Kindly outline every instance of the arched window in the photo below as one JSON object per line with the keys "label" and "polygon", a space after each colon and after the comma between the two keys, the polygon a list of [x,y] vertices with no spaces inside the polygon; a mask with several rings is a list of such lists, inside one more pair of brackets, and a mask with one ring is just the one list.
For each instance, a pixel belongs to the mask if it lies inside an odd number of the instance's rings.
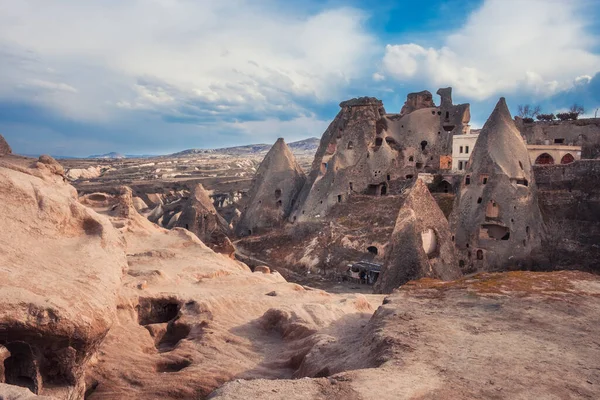
{"label": "arched window", "polygon": [[480,249],[478,249],[476,253],[477,260],[483,260],[483,251]]}
{"label": "arched window", "polygon": [[425,141],[423,141],[419,144],[421,145],[422,151],[426,151],[425,150],[427,146],[428,142],[424,140]]}
{"label": "arched window", "polygon": [[547,153],[544,153],[542,154],[536,158],[535,164],[547,165],[551,165],[554,164],[554,160],[552,156]]}
{"label": "arched window", "polygon": [[569,153],[568,153],[564,155],[561,160],[561,164],[568,164],[573,162],[574,161],[574,157]]}

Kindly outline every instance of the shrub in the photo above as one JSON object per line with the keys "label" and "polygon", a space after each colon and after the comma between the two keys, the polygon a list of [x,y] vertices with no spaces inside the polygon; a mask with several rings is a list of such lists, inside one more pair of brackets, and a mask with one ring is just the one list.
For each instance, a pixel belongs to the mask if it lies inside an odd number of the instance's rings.
{"label": "shrub", "polygon": [[563,121],[572,120],[577,120],[579,115],[579,112],[566,112],[564,113],[557,113],[556,116],[559,120]]}
{"label": "shrub", "polygon": [[534,121],[534,119],[532,118],[523,118],[523,122],[526,123],[533,123]]}
{"label": "shrub", "polygon": [[556,117],[553,113],[549,114],[539,114],[537,115],[537,119],[541,121],[551,121],[557,118]]}

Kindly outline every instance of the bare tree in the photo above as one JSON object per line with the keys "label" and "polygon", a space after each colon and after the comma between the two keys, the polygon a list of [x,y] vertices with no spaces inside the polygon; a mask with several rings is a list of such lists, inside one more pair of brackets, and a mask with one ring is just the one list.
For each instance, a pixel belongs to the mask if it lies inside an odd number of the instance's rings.
{"label": "bare tree", "polygon": [[523,105],[518,105],[518,116],[524,119],[529,118],[533,119],[536,115],[540,114],[541,110],[540,106],[534,106],[527,104]]}
{"label": "bare tree", "polygon": [[586,113],[585,112],[585,110],[583,106],[576,103],[575,103],[570,107],[569,111],[572,113],[577,113],[578,115]]}

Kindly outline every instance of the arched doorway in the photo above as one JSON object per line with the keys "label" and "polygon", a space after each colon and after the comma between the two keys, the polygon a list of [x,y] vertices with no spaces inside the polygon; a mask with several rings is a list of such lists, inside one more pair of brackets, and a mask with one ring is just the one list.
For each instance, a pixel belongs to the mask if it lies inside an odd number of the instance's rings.
{"label": "arched doorway", "polygon": [[554,160],[552,156],[547,153],[543,153],[536,158],[535,163],[535,164],[548,165],[552,165],[554,164]]}
{"label": "arched doorway", "polygon": [[568,153],[564,155],[561,160],[561,164],[569,164],[573,162],[574,161],[574,157],[569,153]]}

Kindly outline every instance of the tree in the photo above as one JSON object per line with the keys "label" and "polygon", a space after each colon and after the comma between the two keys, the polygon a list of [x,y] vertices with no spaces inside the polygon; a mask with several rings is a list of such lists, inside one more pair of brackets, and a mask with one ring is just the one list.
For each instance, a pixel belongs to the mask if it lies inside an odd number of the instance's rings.
{"label": "tree", "polygon": [[585,112],[585,110],[583,106],[576,103],[575,103],[570,107],[569,111],[572,113],[577,113],[577,115],[584,114]]}
{"label": "tree", "polygon": [[527,104],[523,105],[518,105],[518,116],[524,119],[529,118],[527,119],[532,119],[541,112],[541,110],[540,106],[534,106]]}

